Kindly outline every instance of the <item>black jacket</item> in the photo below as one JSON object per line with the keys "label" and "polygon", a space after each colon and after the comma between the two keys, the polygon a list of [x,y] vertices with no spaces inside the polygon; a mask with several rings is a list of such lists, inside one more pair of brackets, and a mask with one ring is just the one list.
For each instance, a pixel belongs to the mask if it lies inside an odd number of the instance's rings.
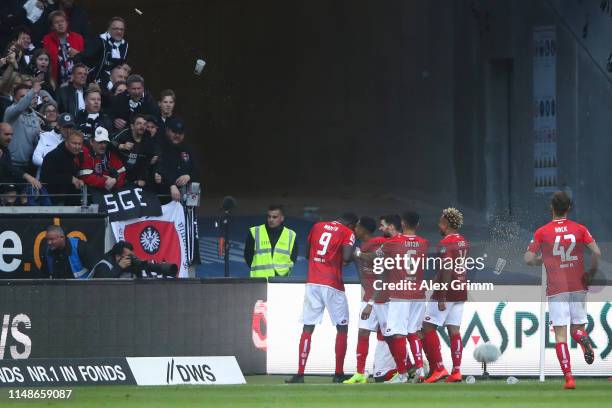
{"label": "black jacket", "polygon": [[84,135],[86,141],[90,139],[93,135],[97,127],[104,127],[109,133],[109,135],[113,133],[113,122],[111,118],[107,114],[100,112],[97,118],[89,118],[86,110],[80,110],[75,117],[75,124],[77,129],[81,131]]}
{"label": "black jacket", "polygon": [[[41,259],[41,273],[44,278],[59,279],[74,279],[74,275],[70,267],[69,258],[71,251],[71,245],[70,240],[66,237],[66,244],[63,250],[50,251],[53,256],[53,265],[51,270],[49,270],[47,248],[42,250]],[[84,268],[90,270],[94,266],[93,261],[94,259],[86,241],[80,240],[77,248],[77,252]]]}
{"label": "black jacket", "polygon": [[127,272],[119,267],[110,251],[104,255],[103,260],[107,262],[98,261],[94,266],[92,277],[95,278],[118,278],[123,277],[122,274],[126,277],[132,277],[131,272]]}
{"label": "black jacket", "polygon": [[[76,189],[72,183],[72,177],[77,177],[80,168],[83,161],[83,153],[75,156],[66,149],[65,143],[60,143],[56,148],[44,157],[41,169],[41,182],[46,183],[46,187],[49,194],[79,194],[80,190]],[[51,197],[52,202],[56,205],[80,205],[80,197],[74,197]]]}
{"label": "black jacket", "polygon": [[23,183],[24,181],[23,177],[24,173],[19,169],[13,166],[10,152],[7,147],[0,147],[2,154],[0,158],[0,184],[5,183],[9,184],[16,183]]}
{"label": "black jacket", "polygon": [[[150,163],[152,158],[160,154],[159,149],[147,131],[138,143],[133,137],[131,129],[125,129],[114,136],[111,143],[116,152],[118,152],[123,161],[126,168],[126,181],[131,182],[138,180],[143,180],[149,185],[152,179],[152,167]],[[118,150],[118,146],[127,142],[135,143],[131,151]]]}
{"label": "black jacket", "polygon": [[115,67],[127,61],[127,56],[129,48],[129,44],[126,40],[118,47],[120,58],[112,58],[112,47],[104,38],[97,37],[86,43],[86,47],[82,56],[83,61],[89,66],[90,70],[88,76],[88,82],[95,82],[105,87],[110,77],[110,71]]}
{"label": "black jacket", "polygon": [[157,105],[149,93],[145,92],[144,96],[140,105],[135,109],[131,109],[129,102],[130,98],[129,94],[126,92],[116,96],[114,96],[112,101],[111,116],[115,119],[120,118],[129,122],[132,115],[136,113],[159,116],[159,110]]}
{"label": "black jacket", "polygon": [[[70,85],[64,86],[59,88],[56,93],[59,112],[57,113],[59,114],[68,112],[75,117],[79,111],[77,89],[73,85],[69,84]],[[83,98],[85,97],[83,94]]]}
{"label": "black jacket", "polygon": [[191,148],[184,142],[180,144],[176,145],[170,142],[166,139],[161,145],[161,154],[156,167],[156,172],[160,174],[162,178],[162,183],[157,185],[161,194],[167,194],[170,187],[175,183],[176,179],[183,175],[189,175],[192,182],[197,174],[195,163]]}
{"label": "black jacket", "polygon": [[[254,255],[255,247],[255,243],[254,239],[250,231],[247,234],[245,241],[244,257],[245,261],[250,268]],[[276,228],[272,229],[266,224],[266,230],[268,234],[270,241],[271,248],[274,249],[282,232],[284,228],[284,224]],[[295,264],[298,254],[298,247],[297,240],[295,240],[290,257]]]}

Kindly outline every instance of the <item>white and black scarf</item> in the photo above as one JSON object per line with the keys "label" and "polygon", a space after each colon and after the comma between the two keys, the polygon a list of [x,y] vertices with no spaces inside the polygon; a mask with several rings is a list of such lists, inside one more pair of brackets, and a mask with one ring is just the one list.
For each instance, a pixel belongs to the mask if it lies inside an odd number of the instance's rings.
{"label": "white and black scarf", "polygon": [[114,67],[126,61],[127,60],[128,44],[126,40],[124,39],[118,42],[112,39],[112,38],[108,32],[103,33],[99,36],[105,44],[105,51],[103,69],[107,74],[110,74],[110,70]]}
{"label": "white and black scarf", "polygon": [[64,44],[60,41],[58,48],[58,61],[59,69],[58,71],[61,85],[69,81],[71,75],[74,62],[70,57],[68,53],[70,46],[69,42],[66,39],[66,43]]}

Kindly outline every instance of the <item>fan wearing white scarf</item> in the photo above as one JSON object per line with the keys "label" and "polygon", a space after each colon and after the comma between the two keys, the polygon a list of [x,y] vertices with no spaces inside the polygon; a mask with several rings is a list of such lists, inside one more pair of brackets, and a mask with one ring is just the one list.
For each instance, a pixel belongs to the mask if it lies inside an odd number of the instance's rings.
{"label": "fan wearing white scarf", "polygon": [[105,43],[104,51],[104,60],[102,70],[109,76],[112,68],[126,61],[127,60],[128,44],[124,38],[125,30],[125,23],[123,19],[118,17],[113,17],[109,24],[108,31],[100,35],[101,40]]}

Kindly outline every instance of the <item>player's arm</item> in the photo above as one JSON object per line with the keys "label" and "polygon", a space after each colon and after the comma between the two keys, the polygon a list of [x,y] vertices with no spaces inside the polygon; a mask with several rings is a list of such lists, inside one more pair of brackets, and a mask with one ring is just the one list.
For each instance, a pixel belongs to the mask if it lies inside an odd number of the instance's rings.
{"label": "player's arm", "polygon": [[[361,320],[367,320],[372,312],[373,304],[377,302],[382,295],[383,290],[378,289],[374,289],[371,299],[363,310],[361,316]],[[383,283],[384,284],[379,286],[383,289],[385,281],[387,283],[389,273],[384,269],[380,276]]]}
{"label": "player's arm", "polygon": [[524,255],[524,261],[527,265],[532,266],[541,266],[543,262],[541,254],[537,254],[528,250]]}
{"label": "player's arm", "polygon": [[355,241],[355,237],[353,233],[351,231],[350,235],[347,235],[344,240],[342,244],[342,256],[344,264],[345,265],[353,260],[353,256]]}
{"label": "player's arm", "polygon": [[588,271],[586,276],[587,284],[591,284],[590,283],[597,271],[599,264],[601,256],[601,252],[598,246],[594,240],[585,246],[590,250],[591,254],[590,267]]}
{"label": "player's arm", "polygon": [[384,256],[384,254],[383,250],[384,244],[377,249],[377,250],[370,252],[363,252],[358,248],[355,249],[354,254],[355,258],[358,258],[367,262],[373,262],[375,258],[379,258]]}
{"label": "player's arm", "polygon": [[345,266],[353,260],[353,255],[354,249],[352,245],[344,245],[342,248],[343,265]]}
{"label": "player's arm", "polygon": [[539,231],[541,230],[537,230],[535,234],[528,247],[524,255],[524,261],[527,265],[532,266],[541,266],[543,262],[542,257],[540,251],[540,243],[541,241]]}

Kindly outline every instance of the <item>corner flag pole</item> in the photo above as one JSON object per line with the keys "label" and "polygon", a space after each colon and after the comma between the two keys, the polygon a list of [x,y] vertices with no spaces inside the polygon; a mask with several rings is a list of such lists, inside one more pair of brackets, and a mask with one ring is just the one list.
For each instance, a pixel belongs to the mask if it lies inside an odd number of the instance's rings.
{"label": "corner flag pole", "polygon": [[546,332],[548,329],[546,322],[546,286],[547,282],[546,275],[546,270],[544,265],[542,265],[542,280],[541,291],[540,312],[539,316],[540,328],[540,348],[539,371],[539,378],[540,382],[544,382],[545,380],[544,368],[545,364],[545,344]]}

